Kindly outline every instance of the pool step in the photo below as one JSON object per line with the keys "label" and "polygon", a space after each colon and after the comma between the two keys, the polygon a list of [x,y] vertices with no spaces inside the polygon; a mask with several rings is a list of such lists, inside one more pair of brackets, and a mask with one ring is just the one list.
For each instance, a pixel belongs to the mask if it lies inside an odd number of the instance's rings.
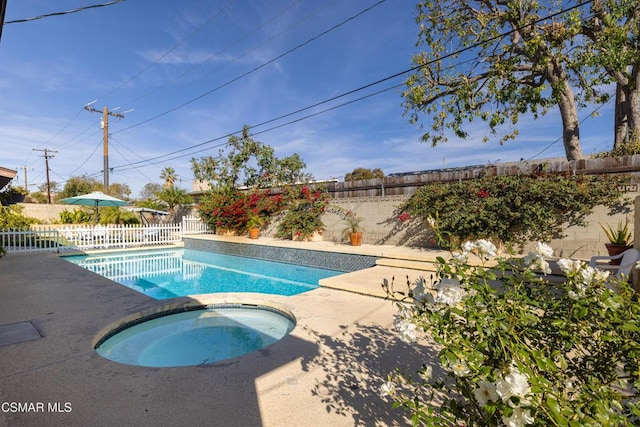
{"label": "pool step", "polygon": [[379,265],[370,268],[323,279],[319,281],[321,287],[341,290],[355,293],[384,298],[387,296],[382,286],[383,281],[395,284],[394,288],[397,290],[405,290],[407,281],[413,283],[421,277],[429,277],[433,274],[433,270],[429,270],[395,266]]}
{"label": "pool step", "polygon": [[376,261],[376,265],[381,266],[416,270],[436,272],[436,266],[435,262],[431,261],[420,261],[403,259],[395,258],[381,258]]}

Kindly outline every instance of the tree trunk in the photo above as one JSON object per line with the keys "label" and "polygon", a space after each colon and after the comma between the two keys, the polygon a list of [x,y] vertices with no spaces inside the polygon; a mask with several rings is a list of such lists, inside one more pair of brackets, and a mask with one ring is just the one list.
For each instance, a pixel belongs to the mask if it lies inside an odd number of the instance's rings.
{"label": "tree trunk", "polygon": [[568,81],[565,78],[561,83],[559,107],[562,119],[563,129],[563,139],[566,156],[568,161],[583,159],[580,143],[579,128],[579,121],[573,91]]}
{"label": "tree trunk", "polygon": [[614,121],[614,141],[613,150],[618,149],[628,142],[628,114],[629,110],[628,99],[628,88],[618,82],[616,85],[615,110]]}
{"label": "tree trunk", "polygon": [[640,64],[637,64],[632,67],[632,71],[629,80],[631,84],[628,87],[628,132],[629,138],[628,142],[634,144],[640,142]]}

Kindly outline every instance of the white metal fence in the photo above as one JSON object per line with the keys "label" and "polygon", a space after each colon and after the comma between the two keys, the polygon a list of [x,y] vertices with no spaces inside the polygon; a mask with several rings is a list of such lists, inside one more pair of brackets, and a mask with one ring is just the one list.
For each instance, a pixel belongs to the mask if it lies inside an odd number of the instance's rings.
{"label": "white metal fence", "polygon": [[185,217],[180,224],[157,224],[145,226],[137,225],[114,225],[104,226],[100,225],[92,226],[85,225],[63,226],[41,226],[37,228],[25,229],[0,229],[0,247],[4,247],[8,253],[22,253],[47,251],[56,252],[72,250],[99,249],[119,248],[174,244],[181,241],[183,235],[209,233],[209,227],[197,217]]}

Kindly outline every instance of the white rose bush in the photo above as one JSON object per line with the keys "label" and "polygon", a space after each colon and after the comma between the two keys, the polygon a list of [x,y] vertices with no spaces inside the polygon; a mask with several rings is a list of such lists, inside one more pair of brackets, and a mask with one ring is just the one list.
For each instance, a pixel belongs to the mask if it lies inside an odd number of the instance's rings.
{"label": "white rose bush", "polygon": [[[414,425],[453,426],[613,426],[640,425],[639,391],[640,387],[640,307],[638,296],[628,284],[580,261],[561,259],[556,264],[564,275],[552,281],[548,258],[553,256],[553,249],[540,242],[534,252],[520,259],[494,258],[496,251],[491,242],[483,240],[462,244],[463,251],[454,255],[447,261],[439,257],[436,275],[429,284],[423,279],[407,284],[408,290],[401,292],[394,290],[393,280],[382,285],[400,309],[394,318],[394,328],[402,340],[411,343],[423,337],[435,343],[438,363],[425,363],[417,375],[394,371],[380,390],[382,396],[409,411]],[[475,266],[469,265],[468,259],[473,254],[482,261]]]}

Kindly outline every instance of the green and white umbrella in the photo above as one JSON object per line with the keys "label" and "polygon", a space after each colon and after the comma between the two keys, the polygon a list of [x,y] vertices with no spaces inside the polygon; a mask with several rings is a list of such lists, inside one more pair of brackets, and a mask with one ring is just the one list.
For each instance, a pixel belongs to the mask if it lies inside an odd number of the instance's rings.
{"label": "green and white umbrella", "polygon": [[128,202],[108,195],[99,191],[95,191],[87,194],[67,198],[60,200],[62,203],[74,205],[93,206],[96,211],[96,222],[98,222],[98,207],[109,206],[115,207],[128,205]]}

